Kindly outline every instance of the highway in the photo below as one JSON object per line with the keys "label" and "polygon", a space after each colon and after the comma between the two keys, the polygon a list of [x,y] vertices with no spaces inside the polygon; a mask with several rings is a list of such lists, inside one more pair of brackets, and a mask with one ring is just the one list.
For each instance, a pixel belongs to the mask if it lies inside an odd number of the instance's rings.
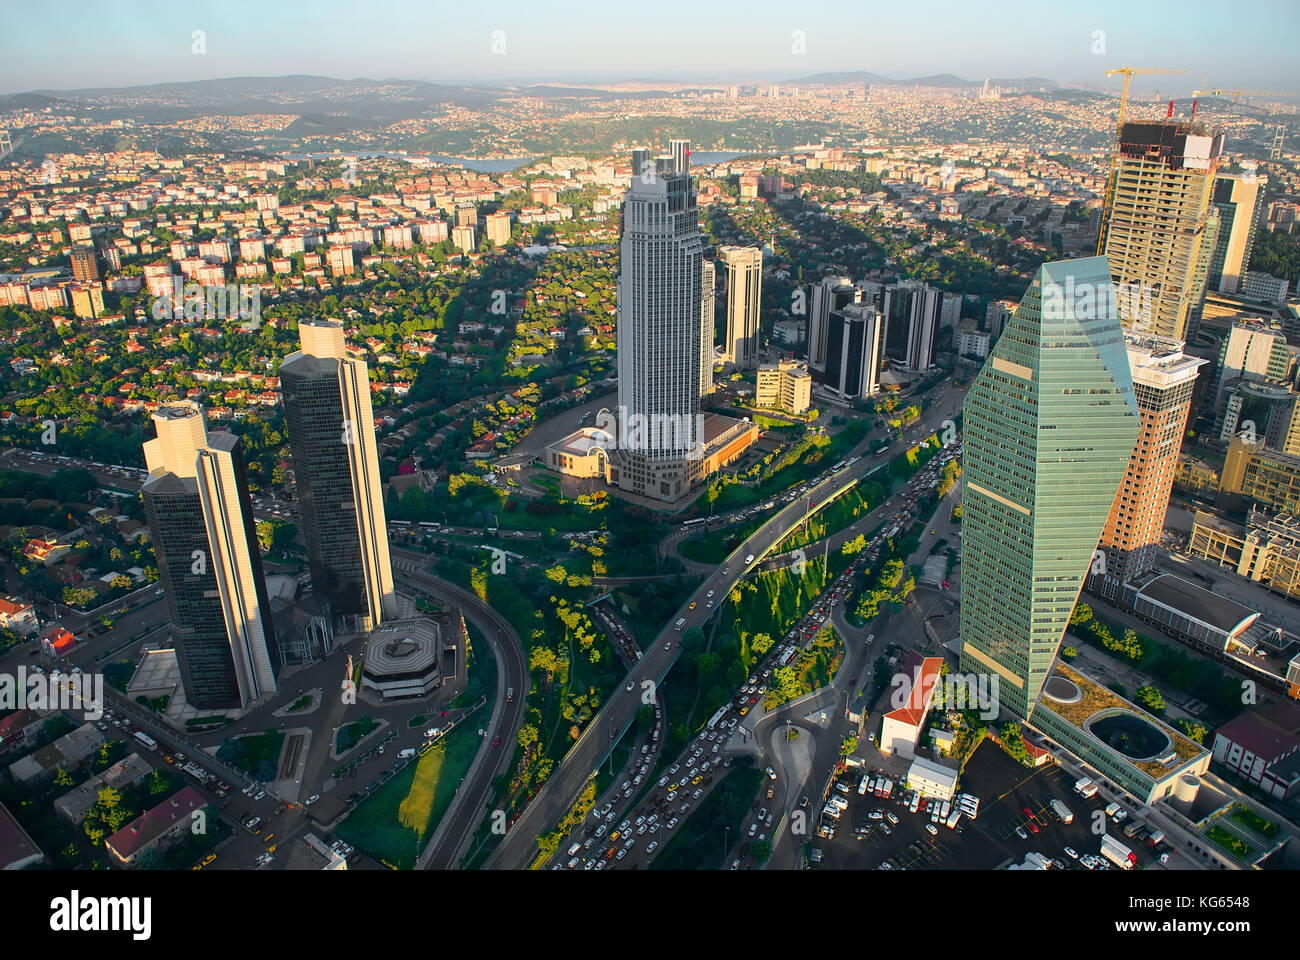
{"label": "highway", "polygon": [[[627,728],[641,704],[641,681],[662,682],[680,653],[681,632],[704,623],[713,614],[729,592],[771,548],[784,539],[812,511],[869,472],[916,443],[908,439],[893,442],[882,454],[863,457],[849,469],[823,480],[774,514],[729,556],[723,566],[710,573],[628,675],[633,682],[631,692],[622,684],[610,697],[488,860],[490,869],[526,869],[537,855],[537,836],[553,827],[570,808],[592,773],[612,748],[610,731],[617,733]],[[918,439],[941,428],[944,421],[953,418],[964,396],[948,386],[939,396],[944,399],[905,431],[905,437]],[[680,619],[685,620],[679,631],[674,625]],[[746,564],[744,558],[752,554],[754,559]]]}
{"label": "highway", "polygon": [[[491,793],[493,778],[507,771],[513,757],[516,737],[524,717],[529,680],[522,640],[506,619],[472,593],[422,570],[395,569],[394,575],[405,587],[430,597],[454,602],[491,643],[498,664],[496,702],[490,721],[486,725],[482,745],[456,795],[418,861],[419,869],[453,869],[458,865],[462,850],[483,818]],[[393,548],[394,557],[428,563],[429,555]],[[506,690],[513,688],[514,700],[506,701]],[[480,650],[478,656],[486,656],[489,652]]]}

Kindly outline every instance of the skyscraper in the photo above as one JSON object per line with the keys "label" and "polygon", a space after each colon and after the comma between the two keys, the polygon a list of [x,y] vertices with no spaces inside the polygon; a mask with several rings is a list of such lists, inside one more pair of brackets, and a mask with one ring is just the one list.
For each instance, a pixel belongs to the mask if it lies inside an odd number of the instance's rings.
{"label": "skyscraper", "polygon": [[1098,545],[1103,554],[1092,565],[1088,589],[1111,601],[1119,597],[1121,584],[1154,569],[1199,367],[1208,361],[1185,354],[1181,342],[1129,336],[1125,340],[1140,420],[1139,435]]}
{"label": "skyscraper", "polygon": [[397,611],[381,490],[370,390],[366,363],[346,355],[342,325],[334,321],[316,320],[299,323],[302,349],[283,360],[279,372],[309,565],[315,592],[329,603],[331,612],[360,630],[372,629]]}
{"label": "skyscraper", "polygon": [[281,662],[272,623],[239,439],[226,431],[207,435],[202,408],[188,400],[160,407],[153,417],[157,436],[143,445],[150,476],[141,489],[176,644],[177,656],[188,703],[201,709],[239,708],[275,691]]}
{"label": "skyscraper", "polygon": [[827,338],[831,313],[859,299],[859,291],[847,277],[827,277],[811,286],[807,342],[807,352],[809,367],[815,373],[824,371],[827,360]]}
{"label": "skyscraper", "polygon": [[864,303],[848,303],[831,313],[827,325],[827,342],[825,366],[822,382],[824,389],[842,399],[849,400],[872,395],[879,389],[879,375],[882,367],[885,327],[882,315],[874,306]]}
{"label": "skyscraper", "polygon": [[942,292],[919,281],[905,280],[885,287],[882,311],[886,316],[887,328],[885,343],[886,355],[910,370],[924,371],[932,365],[939,326],[943,297]]}
{"label": "skyscraper", "polygon": [[1208,284],[1211,288],[1227,294],[1237,294],[1249,266],[1261,207],[1261,188],[1267,182],[1251,167],[1241,174],[1221,174],[1215,177],[1212,202],[1219,211],[1220,227],[1209,270]]}
{"label": "skyscraper", "polygon": [[625,489],[662,499],[675,499],[690,487],[687,458],[697,454],[704,442],[700,402],[703,355],[703,235],[699,228],[695,189],[689,174],[674,171],[672,159],[660,159],[647,176],[633,176],[623,204],[623,229],[617,295],[617,358],[619,409],[625,439],[619,446],[618,465],[610,470],[611,482]]}
{"label": "skyscraper", "polygon": [[961,669],[998,675],[1002,706],[1024,718],[1040,696],[1138,435],[1138,412],[1108,265],[1103,257],[1042,264],[964,402]]}
{"label": "skyscraper", "polygon": [[713,382],[715,322],[716,308],[716,266],[711,260],[702,260],[701,305],[701,323],[700,342],[701,350],[700,373],[700,394],[702,399],[712,392]]}
{"label": "skyscraper", "polygon": [[762,282],[762,250],[756,247],[721,246],[718,256],[727,269],[727,299],[725,359],[739,371],[757,368],[759,343],[759,316]]}
{"label": "skyscraper", "polygon": [[1213,246],[1203,251],[1213,185],[1222,152],[1223,136],[1209,136],[1201,127],[1180,121],[1125,123],[1120,132],[1118,167],[1112,205],[1106,216],[1107,228],[1104,251],[1119,289],[1120,311],[1125,328],[1177,340],[1185,340],[1189,316],[1203,301]]}
{"label": "skyscraper", "polygon": [[673,159],[675,172],[689,174],[690,158],[690,139],[670,139],[669,144],[669,149]]}

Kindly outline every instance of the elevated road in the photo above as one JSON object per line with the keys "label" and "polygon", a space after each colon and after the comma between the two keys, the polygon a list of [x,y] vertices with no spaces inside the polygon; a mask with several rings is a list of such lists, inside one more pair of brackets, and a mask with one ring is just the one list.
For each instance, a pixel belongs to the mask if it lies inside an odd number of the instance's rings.
{"label": "elevated road", "polygon": [[[628,674],[632,689],[621,683],[579,738],[486,863],[490,869],[526,869],[536,857],[538,835],[553,827],[574,803],[587,780],[631,722],[642,703],[642,681],[662,682],[680,654],[682,632],[706,622],[721,606],[729,591],[775,546],[804,521],[805,517],[858,481],[868,473],[916,443],[900,439],[879,454],[862,457],[857,464],[817,483],[806,493],[775,513],[730,555],[721,567],[710,573]],[[956,390],[946,389],[937,405],[904,431],[906,437],[919,438],[934,432],[959,409],[963,396]],[[680,630],[674,625],[683,620]]]}

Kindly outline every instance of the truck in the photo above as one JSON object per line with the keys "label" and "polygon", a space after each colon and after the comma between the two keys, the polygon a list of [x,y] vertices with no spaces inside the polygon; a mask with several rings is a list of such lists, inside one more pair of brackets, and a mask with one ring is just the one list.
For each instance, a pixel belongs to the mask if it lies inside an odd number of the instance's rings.
{"label": "truck", "polygon": [[1128,814],[1116,800],[1107,805],[1105,809],[1106,815],[1110,818],[1117,824],[1127,818]]}
{"label": "truck", "polygon": [[513,701],[513,693],[514,695],[513,687],[509,687],[506,694],[506,701],[509,702]]}
{"label": "truck", "polygon": [[857,792],[861,796],[866,794],[870,785],[870,777],[867,775],[863,775],[858,786]]}
{"label": "truck", "polygon": [[946,821],[950,814],[951,810],[951,806],[949,801],[943,801],[940,810],[939,819],[946,822]]}
{"label": "truck", "polygon": [[417,752],[415,748],[407,748],[400,750],[398,755],[400,759],[409,759],[415,757]]}
{"label": "truck", "polygon": [[954,807],[946,820],[946,824],[949,829],[952,829],[956,827],[962,815],[961,809]]}
{"label": "truck", "polygon": [[885,799],[890,799],[894,784],[892,780],[886,780],[882,790],[882,797]]}
{"label": "truck", "polygon": [[1078,780],[1074,787],[1075,792],[1086,799],[1095,796],[1098,791],[1098,786],[1089,777],[1083,777]]}
{"label": "truck", "polygon": [[1136,856],[1129,848],[1108,834],[1102,834],[1101,839],[1101,855],[1122,869],[1131,870],[1136,866]]}
{"label": "truck", "polygon": [[157,742],[142,731],[137,731],[134,736],[137,741],[151,751],[156,751],[158,747]]}
{"label": "truck", "polygon": [[1051,807],[1061,822],[1065,824],[1069,824],[1073,822],[1074,816],[1072,810],[1064,803],[1058,799],[1051,799]]}
{"label": "truck", "polygon": [[1154,848],[1164,841],[1166,836],[1163,830],[1154,829],[1146,841],[1147,846]]}

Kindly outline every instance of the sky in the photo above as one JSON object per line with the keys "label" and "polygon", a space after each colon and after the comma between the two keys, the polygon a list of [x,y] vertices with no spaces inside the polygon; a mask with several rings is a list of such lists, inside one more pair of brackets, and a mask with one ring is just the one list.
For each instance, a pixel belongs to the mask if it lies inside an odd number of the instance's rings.
{"label": "sky", "polygon": [[580,82],[652,79],[745,82],[783,81],[826,71],[865,70],[897,78],[947,72],[969,79],[1036,76],[1118,87],[1121,80],[1104,77],[1107,67],[1131,66],[1185,69],[1188,75],[1134,78],[1133,91],[1188,93],[1205,79],[1210,87],[1300,91],[1294,48],[1300,16],[1297,0],[1261,0],[1250,5],[1248,17],[1212,0],[1040,0],[1036,2],[823,0],[806,3],[739,0],[677,3],[666,0],[556,0],[527,3],[510,0],[313,0],[309,3],[259,0],[62,0],[24,5],[22,20],[9,19],[0,35],[0,93],[57,90],[246,76],[314,74],[339,78],[414,79],[485,85],[543,81]]}

